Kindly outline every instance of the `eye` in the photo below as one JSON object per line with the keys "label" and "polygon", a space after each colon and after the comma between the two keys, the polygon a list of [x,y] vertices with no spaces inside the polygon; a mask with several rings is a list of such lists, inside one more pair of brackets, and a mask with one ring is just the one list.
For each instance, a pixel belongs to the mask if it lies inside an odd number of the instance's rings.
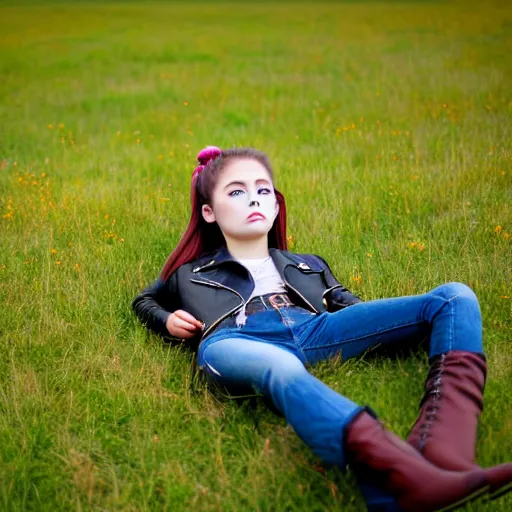
{"label": "eye", "polygon": [[263,194],[270,194],[271,192],[272,191],[268,188],[262,188],[258,190],[258,193]]}
{"label": "eye", "polygon": [[244,193],[244,191],[240,189],[236,189],[228,193],[228,196],[232,196],[230,197],[241,195],[239,194]]}

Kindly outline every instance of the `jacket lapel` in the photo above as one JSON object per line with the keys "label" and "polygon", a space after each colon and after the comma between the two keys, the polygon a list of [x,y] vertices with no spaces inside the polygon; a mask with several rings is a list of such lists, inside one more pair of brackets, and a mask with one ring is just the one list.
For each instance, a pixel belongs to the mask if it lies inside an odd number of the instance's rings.
{"label": "jacket lapel", "polygon": [[210,255],[202,262],[193,268],[192,271],[195,275],[194,282],[200,281],[201,284],[210,285],[213,283],[232,290],[239,294],[247,301],[254,289],[254,285],[246,268],[232,258],[226,247],[222,247],[217,252]]}
{"label": "jacket lapel", "polygon": [[284,271],[286,266],[290,264],[294,264],[296,263],[283,252],[277,249],[272,248],[269,249],[269,253],[275,265],[280,276],[284,279]]}
{"label": "jacket lapel", "polygon": [[[220,285],[221,287],[230,289],[241,295],[246,302],[254,290],[254,283],[247,269],[232,258],[227,248],[223,247],[216,252],[206,257],[193,268],[194,282],[210,286]],[[326,309],[321,301],[321,295],[317,291],[325,289],[325,285],[322,271],[314,271],[306,263],[299,261],[288,253],[272,247],[269,252],[278,272],[283,279],[300,297],[317,310]]]}
{"label": "jacket lapel", "polygon": [[323,271],[316,271],[312,269],[305,263],[292,258],[290,255],[276,249],[270,249],[270,253],[278,271],[288,285],[306,302],[317,310],[326,310],[323,304],[321,294],[317,291],[325,289]]}

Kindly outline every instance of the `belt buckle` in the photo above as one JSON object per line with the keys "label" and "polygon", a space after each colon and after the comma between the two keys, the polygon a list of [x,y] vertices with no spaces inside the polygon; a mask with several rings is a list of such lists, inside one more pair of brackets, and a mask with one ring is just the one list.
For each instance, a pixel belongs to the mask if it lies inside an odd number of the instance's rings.
{"label": "belt buckle", "polygon": [[277,309],[277,311],[280,307],[284,307],[290,305],[291,303],[284,295],[280,294],[274,294],[269,297],[269,301],[273,308]]}

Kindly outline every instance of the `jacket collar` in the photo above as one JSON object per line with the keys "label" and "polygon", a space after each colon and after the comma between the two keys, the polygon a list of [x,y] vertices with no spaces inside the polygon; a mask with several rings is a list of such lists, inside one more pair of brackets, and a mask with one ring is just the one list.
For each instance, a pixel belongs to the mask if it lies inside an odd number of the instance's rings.
{"label": "jacket collar", "polygon": [[216,251],[208,254],[199,258],[195,263],[192,270],[194,273],[208,270],[213,269],[224,263],[229,262],[235,262],[225,245]]}
{"label": "jacket collar", "polygon": [[[195,273],[208,270],[211,270],[228,262],[233,263],[238,263],[229,252],[227,248],[224,246],[216,251],[200,259],[193,268],[193,272]],[[269,253],[280,275],[283,276],[285,267],[290,264],[296,266],[303,267],[305,264],[296,260],[291,253],[274,248],[270,248]]]}
{"label": "jacket collar", "polygon": [[[197,276],[193,281],[197,283],[210,285],[214,283],[234,291],[247,302],[254,290],[254,282],[249,271],[232,257],[227,248],[223,247],[217,251],[206,255],[192,266],[192,272]],[[268,250],[279,274],[287,286],[293,290],[314,310],[321,310],[322,304],[315,304],[315,297],[308,297],[312,281],[303,271],[311,269],[300,255],[272,248]],[[223,272],[225,266],[230,267],[234,272]]]}

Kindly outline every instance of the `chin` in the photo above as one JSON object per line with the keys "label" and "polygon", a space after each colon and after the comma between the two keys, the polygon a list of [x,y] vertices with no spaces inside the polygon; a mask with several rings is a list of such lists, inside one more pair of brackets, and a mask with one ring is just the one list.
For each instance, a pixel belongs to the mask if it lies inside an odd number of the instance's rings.
{"label": "chin", "polygon": [[261,229],[249,230],[234,234],[234,238],[237,238],[241,240],[251,240],[259,238],[266,237],[271,229],[265,229],[259,228]]}

